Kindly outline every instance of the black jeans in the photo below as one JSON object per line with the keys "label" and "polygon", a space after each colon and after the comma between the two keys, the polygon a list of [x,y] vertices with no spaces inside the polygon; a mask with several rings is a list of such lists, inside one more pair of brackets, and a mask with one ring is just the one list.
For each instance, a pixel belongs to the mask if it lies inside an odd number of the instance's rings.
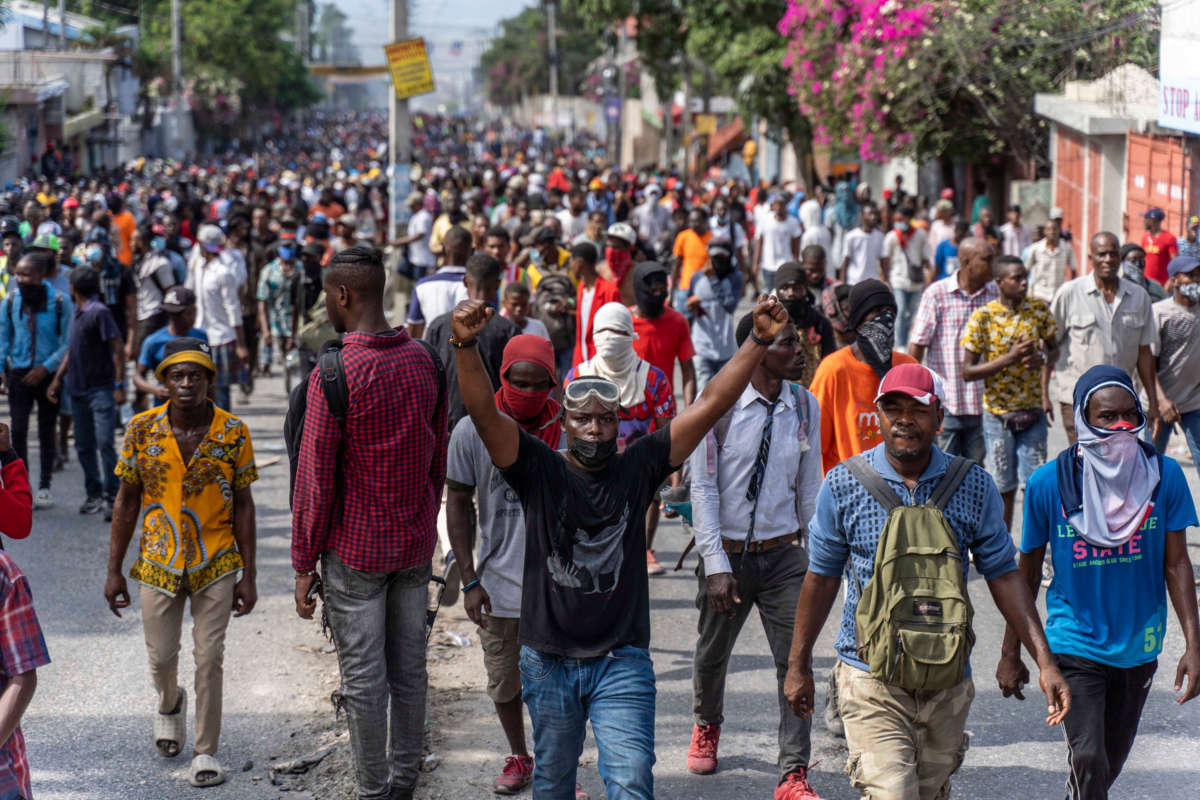
{"label": "black jeans", "polygon": [[1068,746],[1070,774],[1067,782],[1068,800],[1107,800],[1110,788],[1117,778],[1133,745],[1143,707],[1148,696],[1157,666],[1157,660],[1132,668],[1116,668],[1076,656],[1056,654],[1057,663],[1071,690],[1071,711],[1064,720],[1063,727]]}
{"label": "black jeans", "polygon": [[8,385],[12,424],[11,430],[13,445],[18,455],[24,460],[29,471],[28,449],[27,444],[30,416],[36,403],[38,410],[38,435],[40,447],[40,478],[39,489],[50,489],[51,479],[56,450],[55,427],[59,411],[59,404],[48,399],[46,392],[54,376],[50,373],[37,385],[29,388],[22,383],[22,378],[28,373],[29,369],[12,369],[9,374]]}

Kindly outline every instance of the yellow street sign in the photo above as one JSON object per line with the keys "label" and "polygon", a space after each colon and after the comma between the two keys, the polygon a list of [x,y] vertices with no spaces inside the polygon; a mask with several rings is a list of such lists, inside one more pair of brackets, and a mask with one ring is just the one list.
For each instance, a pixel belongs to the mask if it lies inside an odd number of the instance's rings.
{"label": "yellow street sign", "polygon": [[418,37],[389,44],[384,47],[397,98],[402,99],[433,92],[435,87],[424,39]]}

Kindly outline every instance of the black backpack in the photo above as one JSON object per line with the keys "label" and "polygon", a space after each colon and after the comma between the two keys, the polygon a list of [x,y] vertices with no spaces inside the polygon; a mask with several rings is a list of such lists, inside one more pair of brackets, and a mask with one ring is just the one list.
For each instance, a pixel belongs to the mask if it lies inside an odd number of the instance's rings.
{"label": "black backpack", "polygon": [[[316,367],[305,380],[300,382],[291,390],[283,431],[290,464],[289,508],[293,498],[307,406],[308,382],[319,376],[329,410],[334,417],[344,437],[346,418],[349,408],[349,393],[341,351],[343,345],[339,339],[327,341],[322,347]],[[443,362],[431,344],[419,338],[419,343],[427,350],[433,362],[437,376],[439,405],[444,405],[446,401],[446,374]],[[342,458],[339,452],[336,475],[336,491],[340,492]]]}

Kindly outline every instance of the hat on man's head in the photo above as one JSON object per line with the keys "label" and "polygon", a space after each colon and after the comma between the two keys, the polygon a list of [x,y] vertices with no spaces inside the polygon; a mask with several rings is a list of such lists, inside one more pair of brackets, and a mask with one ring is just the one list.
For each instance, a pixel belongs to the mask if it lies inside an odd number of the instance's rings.
{"label": "hat on man's head", "polygon": [[45,249],[57,252],[61,249],[59,237],[50,233],[41,233],[36,236],[30,246],[31,248],[40,249]]}
{"label": "hat on man's head", "polygon": [[170,313],[177,313],[182,311],[195,305],[196,301],[195,293],[190,289],[181,285],[176,285],[168,289],[163,298],[161,305],[162,309]]}
{"label": "hat on man's head", "polygon": [[215,376],[216,368],[212,358],[210,346],[201,339],[190,337],[183,337],[167,342],[164,346],[162,359],[156,368],[155,373],[159,380],[163,380],[166,370],[171,366],[182,363],[194,363],[206,369]]}
{"label": "hat on man's head", "polygon": [[197,239],[203,249],[211,253],[219,253],[225,244],[225,235],[217,225],[207,224],[200,227],[197,235]]}
{"label": "hat on man's head", "polygon": [[1064,216],[1064,210],[1060,207],[1053,207],[1049,210],[1048,217],[1049,220],[1063,220]]}
{"label": "hat on man's head", "polygon": [[1151,207],[1144,213],[1144,218],[1162,222],[1165,218],[1165,213],[1161,208],[1155,207]]}
{"label": "hat on man's head", "polygon": [[1168,277],[1173,277],[1181,273],[1188,273],[1200,266],[1200,259],[1193,256],[1181,255],[1174,258],[1168,263],[1167,268]]}
{"label": "hat on man's head", "polygon": [[306,255],[320,259],[324,257],[326,249],[323,245],[315,242],[311,242],[304,245],[300,250],[300,255]]}
{"label": "hat on man's head", "polygon": [[878,279],[867,279],[854,285],[850,292],[848,324],[850,329],[857,329],[868,313],[877,308],[888,307],[896,308],[896,301],[894,295],[887,285]]}
{"label": "hat on man's head", "polygon": [[880,385],[874,401],[878,403],[885,395],[895,393],[906,395],[925,405],[930,405],[935,397],[941,404],[945,402],[944,383],[938,374],[923,365],[915,363],[906,363],[895,366],[886,373]]}
{"label": "hat on man's head", "polygon": [[550,242],[556,242],[557,238],[553,229],[548,225],[540,228],[534,233],[532,241],[534,245],[544,244]]}

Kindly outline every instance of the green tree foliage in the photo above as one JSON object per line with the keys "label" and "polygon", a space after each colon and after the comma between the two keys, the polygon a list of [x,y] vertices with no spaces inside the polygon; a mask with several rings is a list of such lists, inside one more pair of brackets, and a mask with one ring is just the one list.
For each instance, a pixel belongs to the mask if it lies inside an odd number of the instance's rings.
{"label": "green tree foliage", "polygon": [[[548,30],[546,13],[543,7],[529,7],[519,14],[500,23],[501,31],[481,57],[481,67],[490,101],[499,105],[510,105],[519,102],[522,96],[549,92]],[[564,95],[574,95],[578,93],[590,63],[601,54],[603,46],[603,31],[588,25],[584,17],[564,2],[557,15],[559,67],[559,92]]]}

